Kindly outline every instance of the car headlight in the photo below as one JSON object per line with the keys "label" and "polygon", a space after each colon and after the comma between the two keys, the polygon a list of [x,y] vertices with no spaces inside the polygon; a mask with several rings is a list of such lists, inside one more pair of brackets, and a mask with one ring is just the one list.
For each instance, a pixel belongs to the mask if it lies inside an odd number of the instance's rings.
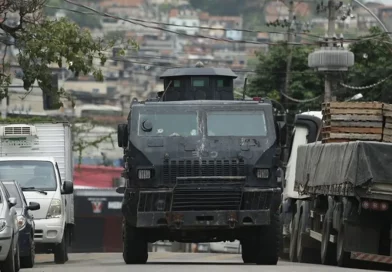
{"label": "car headlight", "polygon": [[7,225],[6,220],[2,219],[0,219],[0,232],[4,230],[5,229]]}
{"label": "car headlight", "polygon": [[26,223],[26,218],[24,216],[20,215],[17,217],[17,221],[19,230],[23,229],[25,227]]}
{"label": "car headlight", "polygon": [[57,218],[61,217],[61,208],[62,204],[61,200],[57,199],[53,199],[49,207],[46,218],[48,219],[53,218]]}

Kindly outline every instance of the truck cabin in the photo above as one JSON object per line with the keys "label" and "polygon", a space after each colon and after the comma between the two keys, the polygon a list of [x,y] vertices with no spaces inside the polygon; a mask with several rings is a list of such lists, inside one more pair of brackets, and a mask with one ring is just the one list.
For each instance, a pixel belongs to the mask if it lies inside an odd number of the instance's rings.
{"label": "truck cabin", "polygon": [[158,99],[161,101],[173,101],[196,100],[234,100],[234,95],[233,80],[238,77],[231,69],[225,68],[215,68],[194,67],[190,68],[175,68],[166,70],[160,77],[164,82],[164,90],[158,93]]}

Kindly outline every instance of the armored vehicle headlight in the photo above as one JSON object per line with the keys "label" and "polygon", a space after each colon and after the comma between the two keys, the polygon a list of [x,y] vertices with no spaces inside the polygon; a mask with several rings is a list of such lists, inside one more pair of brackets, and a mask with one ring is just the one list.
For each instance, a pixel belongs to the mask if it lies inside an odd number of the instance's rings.
{"label": "armored vehicle headlight", "polygon": [[257,168],[256,173],[257,178],[264,179],[268,179],[269,177],[269,169],[258,169]]}
{"label": "armored vehicle headlight", "polygon": [[139,171],[138,169],[138,178],[141,179],[150,179],[151,177],[151,170],[145,169],[142,170],[141,168]]}

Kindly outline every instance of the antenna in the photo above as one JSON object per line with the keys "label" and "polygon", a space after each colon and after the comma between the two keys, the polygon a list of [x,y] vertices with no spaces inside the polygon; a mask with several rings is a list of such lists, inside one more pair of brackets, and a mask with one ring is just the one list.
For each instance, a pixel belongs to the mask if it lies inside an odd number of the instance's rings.
{"label": "antenna", "polygon": [[168,85],[162,95],[159,100],[159,102],[162,100],[168,89],[172,83],[172,81],[170,81]]}

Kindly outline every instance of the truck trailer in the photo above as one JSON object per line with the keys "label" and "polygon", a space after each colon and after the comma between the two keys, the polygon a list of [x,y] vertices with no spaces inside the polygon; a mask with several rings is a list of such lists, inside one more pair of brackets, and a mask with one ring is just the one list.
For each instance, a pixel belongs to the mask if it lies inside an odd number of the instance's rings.
{"label": "truck trailer", "polygon": [[283,221],[283,251],[288,253],[290,260],[294,262],[303,262],[318,263],[348,267],[366,262],[388,264],[392,264],[392,219],[390,210],[392,198],[392,143],[360,140],[353,141],[325,143],[321,142],[321,128],[323,124],[321,112],[311,114],[301,114],[296,116],[294,129],[290,143],[290,155],[287,166],[283,188],[281,211],[281,217]]}

